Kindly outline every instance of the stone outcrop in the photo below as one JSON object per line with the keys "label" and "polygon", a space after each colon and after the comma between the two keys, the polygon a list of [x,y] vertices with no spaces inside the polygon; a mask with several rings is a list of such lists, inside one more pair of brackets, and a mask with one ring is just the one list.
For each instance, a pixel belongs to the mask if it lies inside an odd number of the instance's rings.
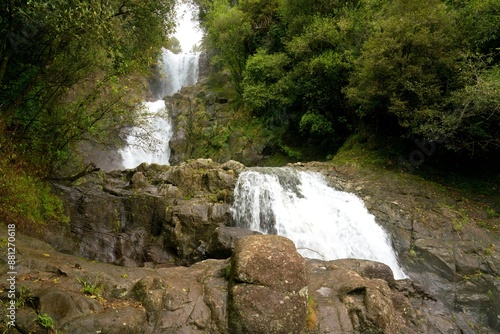
{"label": "stone outcrop", "polygon": [[[122,324],[140,323],[122,331],[137,332],[138,328],[148,328],[159,333],[230,333],[234,330],[244,331],[249,328],[258,333],[261,322],[252,324],[249,314],[263,314],[260,319],[279,332],[280,321],[273,322],[278,315],[288,320],[286,324],[303,333],[400,333],[494,333],[499,331],[499,276],[498,234],[488,232],[478,226],[481,204],[456,200],[456,194],[437,191],[427,184],[421,185],[416,181],[389,179],[384,175],[357,174],[326,164],[312,163],[293,166],[322,172],[333,186],[359,195],[387,231],[410,280],[395,281],[389,268],[381,263],[351,259],[326,262],[307,260],[308,290],[306,321],[302,328],[296,319],[286,318],[288,306],[300,307],[300,317],[304,316],[304,298],[287,305],[291,292],[275,284],[289,280],[280,276],[290,271],[278,264],[283,252],[253,232],[232,227],[230,210],[234,185],[244,166],[234,160],[221,165],[205,158],[173,166],[143,165],[128,171],[95,172],[71,184],[58,183],[54,187],[66,201],[71,220],[65,235],[61,230],[48,231],[44,237],[59,251],[80,257],[60,254],[44,243],[33,239],[19,246],[21,263],[20,280],[33,296],[25,299],[25,307],[19,310],[19,333],[34,331],[37,314],[49,313],[60,327],[72,333],[98,327],[111,334],[116,323],[113,307],[119,307]],[[83,295],[76,277],[103,287],[102,295],[106,302]],[[256,238],[255,254],[259,270],[247,271],[253,267],[241,259],[245,248],[252,249],[252,238]],[[270,295],[279,305],[253,303]],[[294,253],[286,240],[282,242],[287,256]],[[483,214],[483,221],[493,224],[499,219]],[[96,263],[85,260],[80,256],[113,264]],[[464,210],[473,206],[478,212]],[[266,255],[274,260],[266,264]],[[228,323],[228,313],[234,315]],[[225,260],[233,255],[231,262]]]}
{"label": "stone outcrop", "polygon": [[[190,264],[209,257],[209,248],[216,253],[221,250],[220,240],[212,237],[217,227],[229,225],[230,219],[229,209],[232,198],[232,193],[239,172],[245,168],[242,164],[232,161],[221,164],[213,163],[210,159],[192,161],[176,166],[161,166],[144,164],[132,170],[94,173],[83,178],[73,185],[59,184],[55,185],[57,191],[65,200],[70,214],[72,235],[67,235],[67,238],[76,238],[76,249],[59,248],[68,253],[78,254],[90,259],[129,266],[142,266],[146,264],[165,265],[174,263],[181,264]],[[211,239],[216,244],[211,248]],[[50,232],[46,239],[51,239]]]}
{"label": "stone outcrop", "polygon": [[251,115],[243,113],[236,115],[233,107],[228,104],[228,98],[211,92],[207,92],[199,86],[186,87],[171,97],[166,97],[165,102],[170,113],[173,129],[173,136],[169,142],[171,151],[170,164],[177,165],[186,160],[209,156],[215,161],[222,162],[233,159],[251,166],[258,165],[263,161],[265,148],[269,146],[276,146],[265,134],[259,135],[260,127],[253,125]]}
{"label": "stone outcrop", "polygon": [[252,333],[259,334],[278,334],[301,333],[305,329],[307,314],[307,289],[308,279],[306,262],[297,252],[294,245],[290,240],[279,236],[266,235],[262,236],[249,236],[238,241],[231,260],[228,314],[230,332],[236,334]]}
{"label": "stone outcrop", "polygon": [[[226,322],[227,280],[224,275],[228,260],[206,260],[190,267],[146,268],[130,268],[96,262],[56,252],[53,248],[43,242],[18,234],[16,240],[18,252],[16,268],[16,280],[18,308],[16,313],[16,327],[9,329],[8,333],[49,333],[38,317],[44,315],[49,316],[59,333],[83,334],[94,333],[119,334],[156,333],[228,333]],[[4,302],[9,300],[4,283],[0,283],[3,288],[0,296]],[[2,307],[0,312],[4,319],[6,308]],[[2,282],[6,282],[5,274],[1,274]],[[2,225],[0,232],[6,234],[6,230]],[[3,321],[0,330],[5,330]]]}
{"label": "stone outcrop", "polygon": [[[53,329],[63,333],[79,334],[100,332],[109,334],[138,333],[230,334],[237,333],[288,333],[292,334],[335,333],[467,333],[443,303],[427,293],[423,287],[408,280],[393,281],[391,271],[386,265],[370,261],[353,259],[332,261],[305,260],[298,254],[291,240],[277,236],[253,235],[242,238],[237,243],[231,259],[222,260],[208,259],[187,267],[177,266],[158,268],[130,268],[92,261],[60,253],[42,241],[17,234],[16,297],[18,304],[15,327],[9,329],[8,333],[48,333],[39,317],[50,318]],[[9,301],[5,271],[0,277],[1,298],[4,303]],[[474,333],[495,333],[487,328],[476,327]],[[6,308],[0,308],[0,316],[5,317]],[[6,227],[0,227],[0,234],[6,235]],[[4,324],[0,324],[0,330],[6,329]]]}
{"label": "stone outcrop", "polygon": [[[500,257],[498,251],[500,218],[489,213],[496,204],[485,202],[486,198],[463,198],[459,192],[451,188],[444,190],[436,184],[411,175],[399,175],[398,173],[357,168],[352,166],[340,166],[314,162],[294,164],[295,168],[316,171],[322,173],[333,187],[356,194],[363,199],[368,209],[388,232],[399,259],[414,285],[404,293],[411,296],[415,289],[430,297],[425,298],[425,306],[418,311],[422,317],[430,317],[435,325],[440,323],[439,331],[446,333],[491,333],[500,332],[500,320],[498,316],[500,309],[499,297]],[[427,311],[431,304],[437,308],[434,313]]]}

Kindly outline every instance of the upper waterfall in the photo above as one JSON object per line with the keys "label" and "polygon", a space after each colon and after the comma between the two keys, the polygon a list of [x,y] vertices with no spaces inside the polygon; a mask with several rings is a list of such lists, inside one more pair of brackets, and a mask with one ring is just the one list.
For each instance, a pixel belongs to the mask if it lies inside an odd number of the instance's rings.
{"label": "upper waterfall", "polygon": [[158,63],[158,77],[151,82],[151,91],[157,102],[144,102],[137,112],[139,126],[128,128],[125,137],[125,146],[119,150],[124,168],[133,168],[144,162],[168,165],[170,156],[169,142],[173,134],[172,124],[163,97],[171,96],[177,92],[183,87],[196,84],[198,80],[198,65],[200,52],[189,52],[200,43],[202,33],[195,18],[197,8],[191,3],[178,1],[176,5],[176,18],[177,28],[174,36],[179,40],[183,53],[177,54],[163,48]]}
{"label": "upper waterfall", "polygon": [[160,72],[161,76],[159,86],[155,93],[156,97],[161,99],[166,96],[171,96],[183,87],[194,85],[198,80],[198,67],[200,52],[192,53],[175,54],[169,50],[163,49],[160,61]]}
{"label": "upper waterfall", "polygon": [[265,233],[277,234],[290,238],[295,244],[299,252],[305,257],[329,260],[344,258],[357,258],[382,262],[390,266],[396,278],[400,279],[407,277],[399,265],[395,253],[385,232],[375,221],[374,216],[369,213],[361,199],[353,194],[337,190],[328,186],[320,173],[297,171],[291,168],[256,168],[240,174],[234,193],[235,199],[232,209],[232,215],[236,225]]}
{"label": "upper waterfall", "polygon": [[154,96],[158,99],[162,99],[166,96],[171,96],[184,87],[196,84],[198,80],[198,75],[200,52],[195,52],[198,48],[203,34],[196,19],[198,11],[197,7],[191,3],[180,1],[176,5],[176,25],[175,32],[172,37],[176,38],[180,42],[181,49],[181,53],[174,53],[171,51],[163,48],[159,61],[159,77],[152,88]]}
{"label": "upper waterfall", "polygon": [[129,131],[126,138],[127,145],[120,150],[124,168],[134,168],[144,162],[169,165],[170,151],[168,143],[172,136],[172,127],[169,116],[166,110],[165,102],[162,99],[154,102],[144,102],[143,105],[144,114],[142,116],[142,122],[141,126],[132,127]]}

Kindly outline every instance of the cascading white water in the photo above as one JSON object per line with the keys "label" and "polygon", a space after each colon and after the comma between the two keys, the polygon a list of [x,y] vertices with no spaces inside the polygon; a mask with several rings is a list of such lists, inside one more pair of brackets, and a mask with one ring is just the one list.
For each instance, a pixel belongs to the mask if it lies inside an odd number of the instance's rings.
{"label": "cascading white water", "polygon": [[140,127],[130,128],[126,138],[127,145],[120,151],[123,161],[123,168],[134,168],[143,162],[169,165],[170,151],[168,143],[172,136],[172,126],[166,109],[164,100],[160,100],[153,102],[144,102],[143,104],[146,111],[142,118],[145,123]]}
{"label": "cascading white water", "polygon": [[155,87],[154,95],[158,100],[154,102],[144,102],[137,115],[141,118],[140,125],[128,129],[125,140],[126,144],[119,152],[121,156],[123,168],[134,168],[144,162],[168,165],[170,156],[169,142],[172,137],[172,125],[163,98],[167,96],[171,96],[177,92],[183,87],[196,84],[198,77],[198,65],[200,52],[189,52],[193,46],[197,45],[202,37],[202,33],[193,19],[196,9],[193,5],[185,2],[178,2],[176,6],[177,16],[177,31],[174,35],[180,42],[183,53],[175,54],[168,50],[162,48],[162,54],[159,63],[160,74],[159,87]]}
{"label": "cascading white water", "polygon": [[386,233],[375,221],[375,217],[367,211],[362,200],[353,194],[337,190],[328,186],[320,173],[298,171],[285,167],[283,168],[258,168],[241,173],[234,191],[235,200],[231,210],[233,218],[237,226],[265,233],[282,235],[292,240],[301,254],[305,257],[329,260],[344,258],[354,258],[372,260],[385,263],[392,268],[396,280],[407,277],[399,265]]}
{"label": "cascading white water", "polygon": [[198,67],[200,52],[192,53],[175,54],[169,50],[162,49],[162,54],[160,67],[162,76],[159,97],[171,96],[177,92],[183,87],[196,84],[198,77]]}

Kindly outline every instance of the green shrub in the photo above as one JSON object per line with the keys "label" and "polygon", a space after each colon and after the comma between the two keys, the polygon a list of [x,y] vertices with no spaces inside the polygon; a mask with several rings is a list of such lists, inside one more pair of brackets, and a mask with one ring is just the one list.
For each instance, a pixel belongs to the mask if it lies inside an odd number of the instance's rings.
{"label": "green shrub", "polygon": [[96,283],[90,283],[80,278],[77,278],[77,282],[81,284],[82,286],[81,292],[85,294],[90,295],[96,297],[100,297],[101,290],[103,289],[103,286]]}
{"label": "green shrub", "polygon": [[53,320],[50,316],[45,313],[43,314],[39,314],[37,317],[38,322],[43,328],[52,329],[54,325],[54,321]]}
{"label": "green shrub", "polygon": [[26,171],[15,169],[4,161],[0,163],[0,215],[4,218],[6,223],[12,223],[45,224],[51,222],[68,223],[69,219],[64,212],[62,200],[52,192],[50,186],[35,176]]}

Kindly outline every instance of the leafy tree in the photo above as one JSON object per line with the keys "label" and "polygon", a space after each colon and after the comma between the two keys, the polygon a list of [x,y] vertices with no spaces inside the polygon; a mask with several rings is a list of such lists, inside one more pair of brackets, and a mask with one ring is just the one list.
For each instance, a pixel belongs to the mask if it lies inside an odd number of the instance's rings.
{"label": "leafy tree", "polygon": [[169,38],[168,49],[174,53],[174,54],[178,54],[182,52],[182,48],[178,39],[174,37]]}
{"label": "leafy tree", "polygon": [[[365,44],[361,56],[355,63],[355,70],[346,91],[351,103],[356,106],[358,114],[381,124],[386,115],[393,115],[407,136],[420,136],[428,140],[441,141],[448,149],[472,153],[476,153],[499,148],[499,118],[498,114],[499,72],[497,67],[493,66],[494,58],[473,54],[477,50],[490,51],[484,46],[489,43],[491,36],[487,38],[483,32],[495,30],[489,25],[473,30],[462,31],[459,27],[467,27],[468,23],[464,21],[464,13],[470,14],[471,10],[494,5],[486,2],[480,6],[474,1],[468,1],[465,7],[455,11],[438,0],[413,1],[395,1],[386,7],[378,24],[380,28]],[[476,45],[471,41],[472,36],[485,38]],[[485,21],[494,20],[495,15],[491,11]]]}
{"label": "leafy tree", "polygon": [[19,153],[39,167],[40,173],[44,174],[56,168],[67,159],[72,144],[84,138],[106,140],[110,131],[117,130],[117,126],[131,120],[131,111],[139,96],[140,88],[140,77],[149,71],[150,66],[156,58],[159,47],[165,43],[167,33],[172,26],[173,0],[156,1],[112,0],[105,2],[94,0],[75,0],[70,2],[62,0],[10,0],[0,11],[0,51],[1,55],[0,76],[0,135],[11,137]]}
{"label": "leafy tree", "polygon": [[469,58],[462,62],[463,68],[462,76],[467,80],[464,87],[453,92],[448,99],[449,104],[446,112],[442,114],[438,127],[423,128],[423,133],[440,131],[438,134],[448,148],[457,151],[465,151],[473,154],[496,151],[500,148],[500,68],[496,66],[490,66],[492,59],[478,56]]}
{"label": "leafy tree", "polygon": [[457,3],[458,19],[458,23],[460,34],[471,50],[479,52],[485,55],[498,53],[498,48],[500,45],[500,2],[493,0],[468,0]]}
{"label": "leafy tree", "polygon": [[383,118],[383,113],[389,113],[396,116],[401,126],[415,133],[422,124],[435,122],[439,114],[443,96],[449,93],[454,87],[459,68],[456,60],[461,51],[453,37],[454,25],[445,5],[438,0],[412,1],[397,0],[388,5],[378,24],[380,28],[365,44],[361,56],[356,62],[350,84],[346,91],[351,102],[358,107],[358,113],[363,116],[370,115]]}
{"label": "leafy tree", "polygon": [[279,119],[285,109],[293,103],[293,85],[290,79],[287,75],[288,67],[290,60],[285,53],[266,54],[264,50],[259,50],[256,54],[250,57],[247,62],[244,74],[243,87],[244,91],[243,95],[245,104],[249,107],[258,115],[264,115],[268,118]]}
{"label": "leafy tree", "polygon": [[259,49],[264,49],[269,52],[281,52],[283,47],[282,40],[286,32],[282,24],[279,10],[280,0],[240,0],[237,7],[242,10],[248,18],[251,23],[252,32],[249,38],[249,52],[252,54]]}
{"label": "leafy tree", "polygon": [[242,0],[238,1],[200,0],[204,3],[206,24],[211,49],[217,56],[218,64],[229,70],[234,84],[250,111],[274,126],[280,124],[283,145],[294,145],[290,140],[332,151],[361,124],[374,124],[385,132],[410,137],[418,136],[430,140],[445,140],[447,149],[466,151],[488,150],[498,146],[497,87],[498,42],[500,5],[494,0],[466,0],[460,1],[418,0],[322,0],[318,1],[292,0]]}
{"label": "leafy tree", "polygon": [[303,115],[300,121],[300,130],[307,133],[312,135],[322,137],[320,136],[331,135],[333,132],[332,122],[330,122],[322,115],[312,111],[308,111],[307,113]]}
{"label": "leafy tree", "polygon": [[249,55],[248,48],[248,38],[251,33],[251,25],[246,16],[241,10],[236,7],[232,7],[227,0],[214,0],[205,18],[205,24],[207,32],[207,37],[210,48],[216,53],[212,57],[212,63],[228,70],[230,74],[231,81],[236,91],[240,94],[242,94],[241,84],[245,67],[246,61]]}

